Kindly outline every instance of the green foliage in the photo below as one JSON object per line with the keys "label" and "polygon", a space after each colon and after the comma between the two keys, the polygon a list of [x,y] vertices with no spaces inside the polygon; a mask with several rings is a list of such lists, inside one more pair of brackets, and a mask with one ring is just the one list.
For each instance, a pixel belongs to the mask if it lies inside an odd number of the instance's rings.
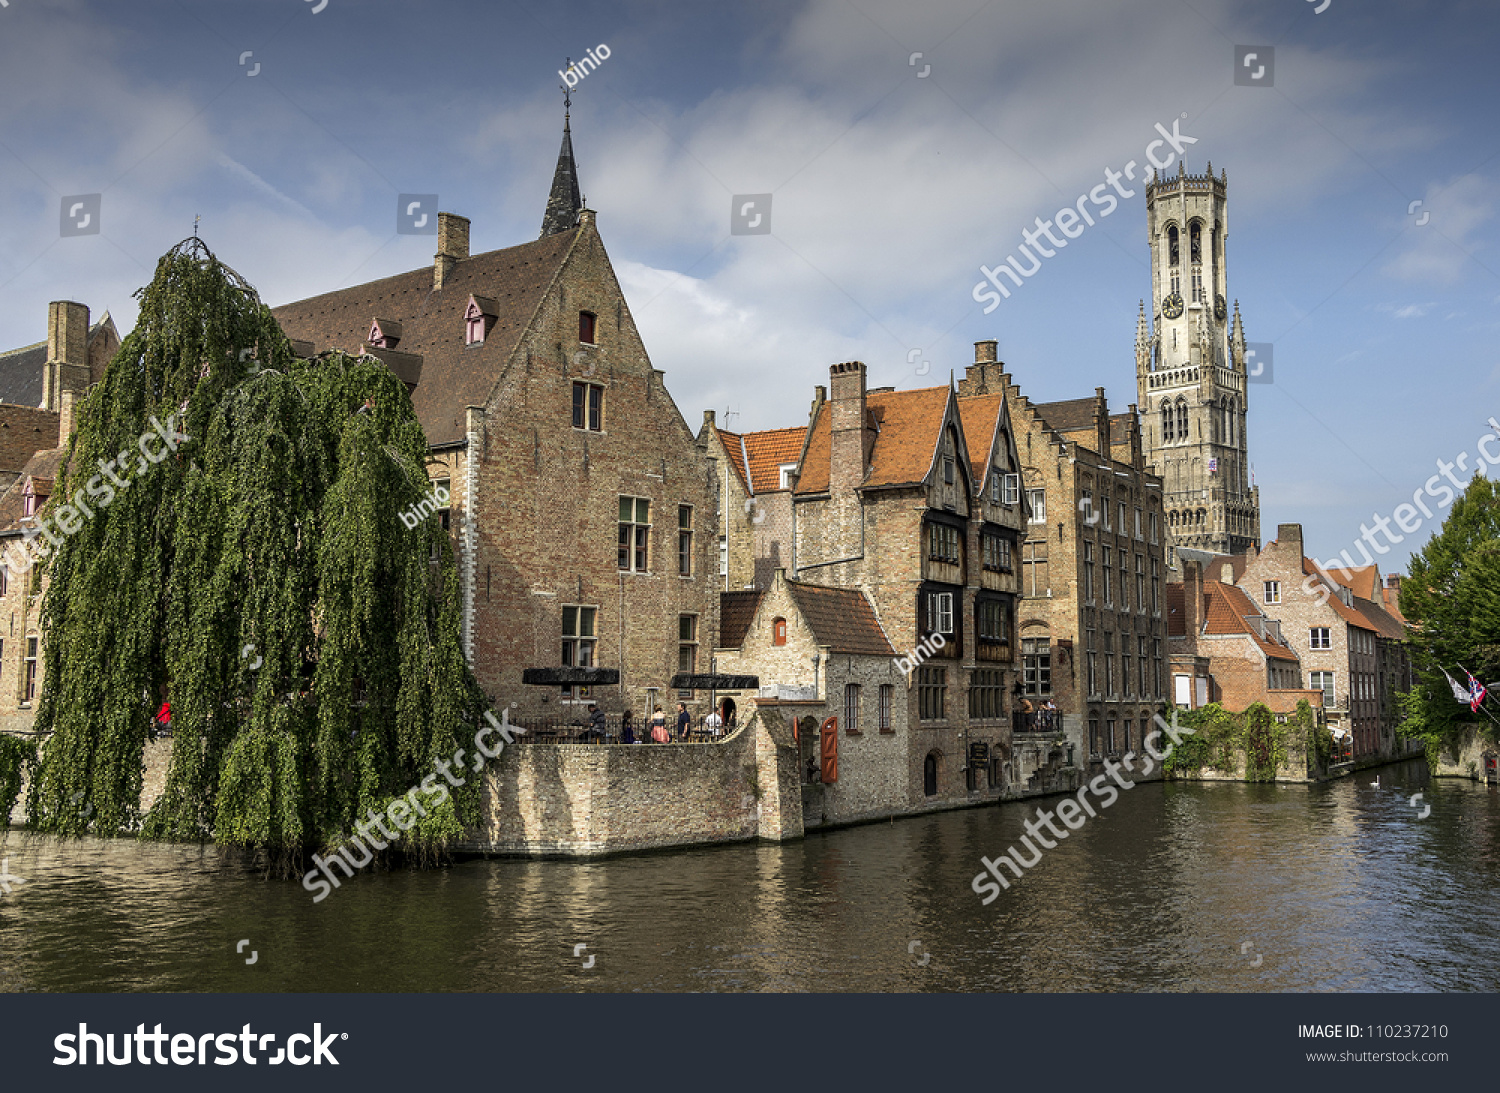
{"label": "green foliage", "polygon": [[[428,489],[425,439],[404,385],[378,361],[335,353],[298,361],[276,322],[250,287],[194,238],[168,252],[141,297],[140,320],[82,406],[49,509],[99,477],[100,462],[129,451],[119,470],[130,480],[48,558],[51,582],[43,607],[46,671],[35,727],[52,733],[27,799],[30,821],[40,829],[68,835],[120,831],[143,820],[145,837],[214,841],[255,851],[288,867],[304,849],[336,844],[368,810],[417,785],[439,758],[468,743],[484,701],[459,647],[460,593],[451,545],[436,519],[407,530],[398,516]],[[164,791],[146,818],[138,815],[144,750],[153,711],[165,697],[171,701],[173,751]],[[404,847],[423,855],[438,851],[477,815],[477,786],[465,786],[441,817],[408,832]],[[175,413],[190,439],[161,463],[134,462],[137,437]],[[80,789],[94,806],[91,817],[62,807]]]}
{"label": "green foliage", "polygon": [[37,756],[36,742],[7,733],[0,733],[0,826],[9,827],[9,818],[17,800],[25,768],[34,767]]}
{"label": "green foliage", "polygon": [[[1294,737],[1288,726],[1277,722],[1271,710],[1262,703],[1256,703],[1240,714],[1232,713],[1216,702],[1195,710],[1178,712],[1178,723],[1194,731],[1174,748],[1163,767],[1168,776],[1192,774],[1206,767],[1224,772],[1237,771],[1243,754],[1245,765],[1245,778],[1249,781],[1272,781],[1279,770],[1287,764],[1292,743],[1306,741],[1304,736]],[[1307,726],[1313,721],[1312,709],[1304,702],[1298,708],[1299,719],[1305,716]]]}
{"label": "green foliage", "polygon": [[1295,734],[1294,743],[1301,748],[1307,756],[1310,770],[1326,771],[1333,754],[1333,739],[1327,728],[1318,726],[1316,716],[1309,702],[1305,699],[1299,701],[1291,724]]}
{"label": "green foliage", "polygon": [[[1408,640],[1418,678],[1417,687],[1399,700],[1406,717],[1401,734],[1425,741],[1430,762],[1443,750],[1455,750],[1460,737],[1474,727],[1475,715],[1455,698],[1441,670],[1457,675],[1460,664],[1486,683],[1500,678],[1500,486],[1477,474],[1452,508],[1442,527],[1409,562],[1410,576],[1402,584],[1400,607],[1411,625]],[[1480,718],[1479,729],[1487,739],[1496,740],[1494,722]]]}

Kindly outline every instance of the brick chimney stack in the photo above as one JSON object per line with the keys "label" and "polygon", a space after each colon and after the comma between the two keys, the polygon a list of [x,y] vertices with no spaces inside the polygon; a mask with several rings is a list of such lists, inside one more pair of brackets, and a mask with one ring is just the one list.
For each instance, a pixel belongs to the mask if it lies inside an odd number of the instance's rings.
{"label": "brick chimney stack", "polygon": [[998,344],[995,339],[974,342],[974,364],[967,368],[965,376],[958,384],[959,394],[964,397],[987,394],[1004,386],[1003,366],[998,361]]}
{"label": "brick chimney stack", "polygon": [[1277,540],[1279,545],[1295,550],[1298,555],[1302,555],[1303,547],[1303,536],[1301,524],[1278,524]]}
{"label": "brick chimney stack", "polygon": [[49,306],[47,359],[43,373],[43,408],[60,413],[58,445],[65,444],[72,433],[75,401],[82,398],[90,382],[90,373],[87,349],[90,310],[84,305],[68,301],[53,301]]}
{"label": "brick chimney stack", "polygon": [[856,361],[832,365],[830,369],[829,403],[830,421],[830,460],[829,483],[831,492],[851,491],[864,482],[867,455],[866,370],[865,364]]}
{"label": "brick chimney stack", "polygon": [[1110,427],[1107,403],[1104,387],[1096,387],[1095,406],[1095,425],[1097,441],[1096,451],[1106,459],[1110,457],[1111,450],[1110,441]]}
{"label": "brick chimney stack", "polygon": [[1182,563],[1183,571],[1183,617],[1184,632],[1190,639],[1196,637],[1200,632],[1203,620],[1203,579],[1201,563],[1184,559]]}
{"label": "brick chimney stack", "polygon": [[438,217],[438,247],[434,262],[434,290],[442,289],[449,274],[457,263],[469,257],[470,235],[470,219],[455,214],[439,212]]}

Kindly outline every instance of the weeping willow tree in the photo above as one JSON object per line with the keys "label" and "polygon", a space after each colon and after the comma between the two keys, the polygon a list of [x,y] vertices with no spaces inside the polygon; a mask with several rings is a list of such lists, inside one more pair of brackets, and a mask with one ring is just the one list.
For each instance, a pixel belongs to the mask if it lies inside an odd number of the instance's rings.
{"label": "weeping willow tree", "polygon": [[[432,761],[470,743],[484,701],[459,647],[460,597],[451,544],[435,518],[408,529],[398,515],[427,491],[426,441],[403,383],[378,361],[335,353],[301,361],[254,290],[194,237],[163,256],[153,281],[139,292],[140,320],[84,402],[43,519],[81,492],[90,516],[48,554],[44,607],[45,673],[35,728],[50,733],[28,791],[28,821],[37,829],[66,835],[139,829],[146,838],[212,841],[265,855],[267,862],[290,869],[304,851],[338,843],[372,807],[378,811],[433,772]],[[477,818],[477,786],[467,783],[405,833],[403,849],[429,857]],[[169,700],[173,743],[165,789],[147,815],[140,814],[143,760],[154,711]]]}

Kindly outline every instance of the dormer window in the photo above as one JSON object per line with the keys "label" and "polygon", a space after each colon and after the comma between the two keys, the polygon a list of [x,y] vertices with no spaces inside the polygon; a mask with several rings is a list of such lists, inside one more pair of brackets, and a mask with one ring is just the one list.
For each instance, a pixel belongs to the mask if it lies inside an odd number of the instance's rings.
{"label": "dormer window", "polygon": [[32,517],[44,507],[50,493],[51,479],[28,477],[25,483],[23,491],[23,516]]}
{"label": "dormer window", "polygon": [[400,323],[393,320],[376,318],[373,322],[367,341],[369,345],[376,348],[390,349],[395,350],[401,339],[402,329]]}
{"label": "dormer window", "polygon": [[493,326],[498,313],[498,306],[495,301],[488,298],[471,295],[465,308],[464,316],[465,324],[465,345],[482,344]]}
{"label": "dormer window", "polygon": [[784,490],[791,488],[791,481],[797,470],[797,463],[779,464],[778,471],[778,488]]}
{"label": "dormer window", "polygon": [[587,311],[579,311],[579,340],[581,344],[592,345],[596,344],[596,328],[597,318],[595,314]]}

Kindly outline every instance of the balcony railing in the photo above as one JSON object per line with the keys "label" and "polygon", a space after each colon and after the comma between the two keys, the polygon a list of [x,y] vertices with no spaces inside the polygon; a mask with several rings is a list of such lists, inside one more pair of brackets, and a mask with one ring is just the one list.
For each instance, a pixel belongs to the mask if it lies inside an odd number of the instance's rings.
{"label": "balcony railing", "polygon": [[1012,714],[1014,735],[1035,734],[1055,734],[1063,730],[1063,719],[1061,711],[1053,710],[1041,710],[1037,711],[1016,711]]}

